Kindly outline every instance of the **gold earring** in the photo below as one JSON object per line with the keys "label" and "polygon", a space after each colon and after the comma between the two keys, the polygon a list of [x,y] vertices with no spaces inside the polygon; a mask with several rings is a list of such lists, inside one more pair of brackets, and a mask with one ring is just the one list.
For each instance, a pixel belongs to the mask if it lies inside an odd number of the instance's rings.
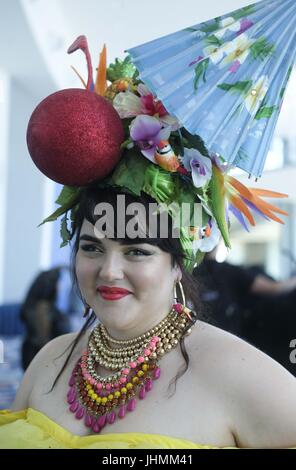
{"label": "gold earring", "polygon": [[178,282],[174,284],[174,298],[177,302],[178,299],[177,290],[176,286],[178,285],[181,295],[182,303],[185,307],[186,305],[186,300],[184,290],[181,281],[178,281]]}

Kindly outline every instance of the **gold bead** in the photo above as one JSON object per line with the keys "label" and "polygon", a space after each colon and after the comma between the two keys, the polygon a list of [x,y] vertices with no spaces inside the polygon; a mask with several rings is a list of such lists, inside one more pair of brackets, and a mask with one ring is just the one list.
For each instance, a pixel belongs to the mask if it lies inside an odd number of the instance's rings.
{"label": "gold bead", "polygon": [[139,378],[138,377],[134,377],[132,380],[133,383],[135,384],[139,383]]}
{"label": "gold bead", "polygon": [[114,394],[115,398],[119,398],[121,394],[119,393],[121,392],[118,391],[114,392]]}
{"label": "gold bead", "polygon": [[127,392],[127,388],[126,387],[122,387],[121,389],[121,393],[124,394],[128,393]]}
{"label": "gold bead", "polygon": [[140,377],[144,376],[144,372],[141,370],[140,369],[137,373],[138,377]]}
{"label": "gold bead", "polygon": [[109,394],[107,398],[108,398],[109,401],[112,401],[114,397],[113,394]]}

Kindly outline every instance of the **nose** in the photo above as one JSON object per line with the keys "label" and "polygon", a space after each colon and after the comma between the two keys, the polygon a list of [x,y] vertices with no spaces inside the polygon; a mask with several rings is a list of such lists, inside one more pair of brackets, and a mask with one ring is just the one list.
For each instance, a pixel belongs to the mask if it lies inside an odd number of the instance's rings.
{"label": "nose", "polygon": [[114,253],[108,253],[103,257],[102,262],[99,269],[99,276],[101,280],[111,282],[116,280],[120,280],[124,278],[124,273],[123,266],[120,254],[112,252]]}

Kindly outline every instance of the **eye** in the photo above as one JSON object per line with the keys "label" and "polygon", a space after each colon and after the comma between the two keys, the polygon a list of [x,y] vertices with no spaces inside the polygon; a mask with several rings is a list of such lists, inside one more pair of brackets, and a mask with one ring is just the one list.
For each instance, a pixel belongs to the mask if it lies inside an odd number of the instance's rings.
{"label": "eye", "polygon": [[82,251],[91,253],[96,252],[97,252],[101,253],[102,251],[98,246],[90,244],[85,244],[87,245],[81,245],[80,248]]}
{"label": "eye", "polygon": [[150,256],[151,254],[151,253],[145,250],[139,249],[135,249],[137,248],[133,249],[132,249],[128,251],[128,254],[134,256],[132,255],[139,256]]}

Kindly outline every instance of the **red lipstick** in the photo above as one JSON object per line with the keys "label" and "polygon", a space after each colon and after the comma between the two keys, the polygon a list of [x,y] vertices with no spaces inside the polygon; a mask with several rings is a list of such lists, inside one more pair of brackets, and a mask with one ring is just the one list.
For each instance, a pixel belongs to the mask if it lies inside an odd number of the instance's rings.
{"label": "red lipstick", "polygon": [[104,300],[118,300],[130,294],[131,294],[131,292],[125,289],[117,287],[99,286],[97,289],[101,296]]}

